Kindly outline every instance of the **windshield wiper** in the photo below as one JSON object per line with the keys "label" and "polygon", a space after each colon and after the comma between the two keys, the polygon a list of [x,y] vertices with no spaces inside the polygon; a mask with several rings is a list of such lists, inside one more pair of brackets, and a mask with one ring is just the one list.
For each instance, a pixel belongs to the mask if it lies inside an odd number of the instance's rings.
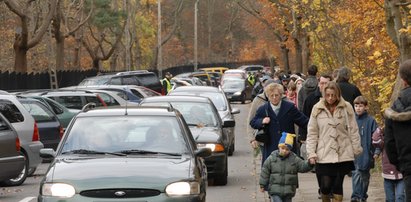
{"label": "windshield wiper", "polygon": [[181,154],[179,153],[163,152],[154,151],[142,150],[130,149],[132,150],[123,150],[118,152],[118,153],[127,154],[161,154],[175,156],[181,156]]}
{"label": "windshield wiper", "polygon": [[125,156],[126,154],[115,152],[108,152],[100,151],[90,150],[82,149],[79,149],[75,150],[71,150],[63,152],[61,153],[64,154],[70,153],[75,154],[107,154],[119,156]]}

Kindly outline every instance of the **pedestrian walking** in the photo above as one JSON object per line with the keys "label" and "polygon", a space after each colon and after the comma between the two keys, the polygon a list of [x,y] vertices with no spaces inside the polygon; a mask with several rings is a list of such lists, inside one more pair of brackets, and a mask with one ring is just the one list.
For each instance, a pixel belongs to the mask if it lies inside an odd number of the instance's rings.
{"label": "pedestrian walking", "polygon": [[305,100],[308,96],[309,95],[315,91],[318,85],[317,72],[318,74],[318,67],[315,65],[311,65],[308,69],[308,75],[302,87],[299,91],[298,94],[298,98],[297,105],[299,110],[302,111],[302,110],[304,106],[304,102]]}
{"label": "pedestrian walking", "polygon": [[264,192],[266,187],[268,186],[268,192],[271,198],[271,202],[291,202],[296,193],[296,189],[298,184],[298,177],[297,173],[302,173],[307,172],[312,169],[312,165],[310,165],[308,161],[300,158],[294,153],[291,150],[293,146],[293,141],[295,137],[295,134],[292,134],[283,132],[280,141],[279,139],[278,150],[273,151],[264,163],[261,171],[259,185],[260,183],[260,191]]}
{"label": "pedestrian walking", "polygon": [[355,158],[354,162],[355,166],[355,170],[352,175],[352,185],[353,191],[351,197],[351,202],[359,202],[366,201],[368,197],[368,189],[370,178],[370,169],[374,168],[374,157],[373,159],[375,149],[372,145],[372,136],[373,132],[378,128],[377,123],[375,119],[367,113],[368,107],[368,102],[366,98],[362,96],[358,96],[354,101],[354,107],[356,115],[356,120],[358,125],[361,143],[363,150],[362,154]]}
{"label": "pedestrian walking", "polygon": [[338,202],[343,200],[343,183],[345,175],[355,169],[354,164],[354,157],[360,155],[362,151],[357,123],[356,123],[354,111],[350,104],[343,99],[341,95],[341,90],[335,82],[331,81],[325,87],[323,93],[323,98],[313,107],[308,125],[307,142],[306,140],[308,158],[311,164],[316,163],[315,169],[321,178],[321,183],[320,187],[323,201],[330,201],[330,196],[331,190],[334,198],[333,201]]}
{"label": "pedestrian walking", "polygon": [[360,91],[357,86],[349,82],[351,75],[351,71],[349,68],[345,67],[341,67],[338,71],[338,74],[336,80],[341,90],[341,94],[345,101],[349,102],[352,106],[353,108],[354,106],[354,99],[359,96],[362,95]]}
{"label": "pedestrian walking", "polygon": [[390,162],[396,166],[403,175],[405,184],[406,201],[411,201],[411,134],[410,136],[411,127],[411,59],[405,61],[400,65],[399,74],[404,88],[400,92],[399,97],[394,102],[391,108],[385,110],[385,145],[384,145]]}
{"label": "pedestrian walking", "polygon": [[[281,137],[281,133],[284,132],[295,134],[295,129],[294,124],[296,124],[300,127],[307,128],[308,118],[303,114],[295,107],[293,103],[289,102],[284,99],[284,89],[282,85],[275,83],[271,83],[264,88],[264,92],[265,92],[269,101],[258,108],[255,115],[250,122],[251,127],[255,129],[263,129],[263,127],[266,127],[267,140],[264,144],[262,155],[262,162],[275,150],[277,149],[278,144]],[[293,147],[295,153],[295,144]],[[294,145],[296,142],[294,140]]]}
{"label": "pedestrian walking", "polygon": [[405,202],[405,187],[402,173],[400,173],[394,165],[390,163],[386,154],[384,147],[384,134],[382,128],[377,128],[373,134],[372,139],[373,145],[375,148],[374,159],[377,160],[381,155],[382,175],[384,179],[384,187],[386,202]]}

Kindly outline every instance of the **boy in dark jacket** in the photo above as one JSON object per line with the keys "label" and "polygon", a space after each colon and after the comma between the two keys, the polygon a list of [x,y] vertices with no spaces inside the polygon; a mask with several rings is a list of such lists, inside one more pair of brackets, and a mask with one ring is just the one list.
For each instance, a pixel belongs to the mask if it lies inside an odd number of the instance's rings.
{"label": "boy in dark jacket", "polygon": [[278,146],[279,149],[272,152],[270,156],[266,159],[263,165],[261,173],[259,182],[260,186],[260,191],[264,193],[264,187],[268,186],[268,190],[267,190],[271,197],[271,201],[280,201],[287,202],[292,200],[295,195],[298,182],[298,172],[307,172],[311,170],[312,166],[306,161],[305,161],[292,152],[291,151],[295,134],[292,134],[283,132],[280,140]]}
{"label": "boy in dark jacket", "polygon": [[404,87],[399,94],[399,97],[394,101],[393,106],[385,111],[386,120],[385,121],[385,142],[384,146],[390,162],[397,167],[397,168],[403,175],[405,184],[406,200],[411,202],[411,137],[410,133],[411,129],[411,61],[409,58],[400,65],[399,73]]}
{"label": "boy in dark jacket", "polygon": [[351,197],[351,201],[354,202],[366,201],[368,197],[367,193],[369,184],[370,176],[370,169],[374,167],[374,162],[373,157],[374,151],[374,147],[372,147],[372,136],[373,132],[377,129],[377,123],[374,118],[370,116],[367,112],[368,106],[368,102],[363,96],[359,96],[354,99],[354,107],[356,115],[356,119],[360,133],[361,143],[363,150],[362,154],[355,158],[354,165],[355,163],[355,170],[352,176],[352,183],[353,191]]}

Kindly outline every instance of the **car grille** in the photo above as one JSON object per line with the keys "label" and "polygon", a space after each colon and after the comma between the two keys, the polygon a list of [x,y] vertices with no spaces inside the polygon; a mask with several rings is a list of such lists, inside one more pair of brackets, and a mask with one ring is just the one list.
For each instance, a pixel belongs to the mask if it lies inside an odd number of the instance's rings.
{"label": "car grille", "polygon": [[157,190],[149,189],[102,189],[98,190],[89,190],[80,192],[80,195],[87,197],[100,198],[131,198],[148,197],[160,195],[161,192]]}

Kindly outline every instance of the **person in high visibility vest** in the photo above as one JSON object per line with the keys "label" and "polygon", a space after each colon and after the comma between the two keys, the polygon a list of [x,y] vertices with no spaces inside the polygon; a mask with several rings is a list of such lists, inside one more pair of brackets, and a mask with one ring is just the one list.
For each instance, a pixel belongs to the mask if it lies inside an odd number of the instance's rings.
{"label": "person in high visibility vest", "polygon": [[171,80],[172,76],[173,75],[169,72],[166,72],[165,75],[165,77],[161,82],[163,88],[162,89],[163,94],[166,95],[170,92],[171,88],[172,88],[170,80]]}
{"label": "person in high visibility vest", "polygon": [[249,72],[248,74],[248,78],[247,78],[249,83],[253,86],[254,86],[255,82],[255,78],[254,74],[253,74]]}

